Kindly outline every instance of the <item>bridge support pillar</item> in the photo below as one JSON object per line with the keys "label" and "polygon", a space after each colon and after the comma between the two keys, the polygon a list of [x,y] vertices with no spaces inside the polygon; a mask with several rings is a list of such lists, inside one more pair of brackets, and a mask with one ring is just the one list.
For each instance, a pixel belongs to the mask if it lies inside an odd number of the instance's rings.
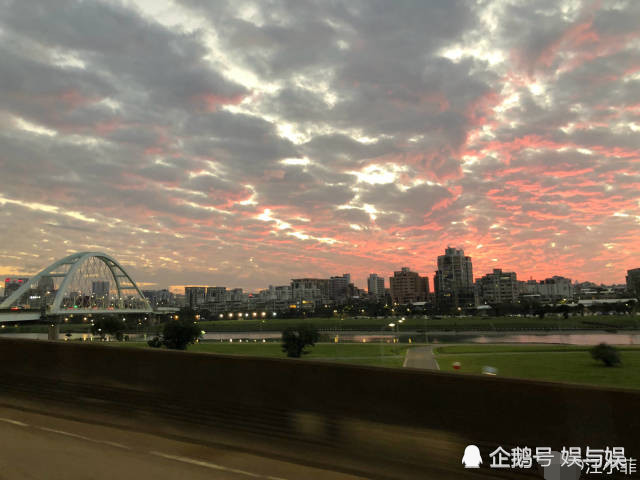
{"label": "bridge support pillar", "polygon": [[48,340],[58,340],[59,338],[59,325],[56,323],[51,323],[50,325],[49,323],[48,334]]}

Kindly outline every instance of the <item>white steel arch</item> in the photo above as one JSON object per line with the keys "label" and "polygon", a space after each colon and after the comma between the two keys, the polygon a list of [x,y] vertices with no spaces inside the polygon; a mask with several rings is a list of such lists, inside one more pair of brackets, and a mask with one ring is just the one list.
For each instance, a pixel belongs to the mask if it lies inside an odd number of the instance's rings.
{"label": "white steel arch", "polygon": [[[32,277],[0,304],[0,309],[22,309],[32,310],[33,306],[49,315],[100,313],[152,313],[152,308],[132,278],[120,264],[110,255],[100,252],[79,252],[59,260]],[[84,301],[78,306],[74,300],[69,308],[69,289],[72,283],[84,274],[83,268],[87,269],[90,262],[111,274],[107,280],[107,290],[109,290],[112,279],[116,294],[112,296],[107,292],[108,299],[104,300],[98,305],[90,300]],[[61,279],[61,283],[55,288],[55,281]],[[30,295],[36,291],[37,295]]]}

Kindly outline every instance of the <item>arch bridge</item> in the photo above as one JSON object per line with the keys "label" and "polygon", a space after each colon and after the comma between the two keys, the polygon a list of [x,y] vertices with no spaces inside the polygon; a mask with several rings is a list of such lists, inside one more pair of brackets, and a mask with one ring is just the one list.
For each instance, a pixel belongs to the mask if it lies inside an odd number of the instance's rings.
{"label": "arch bridge", "polygon": [[0,323],[7,322],[38,320],[49,317],[59,317],[77,315],[82,316],[98,314],[150,314],[154,311],[132,278],[120,264],[110,255],[99,252],[82,252],[73,254],[54,263],[27,281],[0,304]]}

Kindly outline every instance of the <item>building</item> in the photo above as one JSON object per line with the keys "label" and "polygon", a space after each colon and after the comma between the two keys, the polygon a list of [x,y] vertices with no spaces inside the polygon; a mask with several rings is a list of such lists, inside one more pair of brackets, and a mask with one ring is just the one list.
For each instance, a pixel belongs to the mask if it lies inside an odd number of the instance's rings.
{"label": "building", "polygon": [[444,255],[439,256],[437,261],[438,269],[435,273],[434,280],[434,286],[437,308],[446,309],[455,309],[460,308],[475,307],[477,303],[476,295],[473,280],[472,264],[471,257],[465,256],[463,250],[450,247],[447,247]]}
{"label": "building", "polygon": [[4,292],[5,297],[9,297],[12,293],[20,288],[23,284],[28,282],[29,278],[27,277],[10,277],[6,278],[5,277]]}
{"label": "building", "polygon": [[626,281],[627,291],[633,296],[640,299],[640,268],[636,268],[627,271]]}
{"label": "building", "polygon": [[292,289],[291,285],[285,285],[281,286],[277,286],[274,288],[276,299],[277,300],[284,301],[288,301],[292,299]]}
{"label": "building", "polygon": [[185,300],[186,306],[189,306],[191,308],[195,308],[204,303],[206,298],[206,287],[191,286],[189,287],[185,287]]}
{"label": "building", "polygon": [[109,296],[110,286],[110,281],[92,281],[92,294],[97,298],[106,298]]}
{"label": "building", "polygon": [[392,301],[401,304],[406,304],[416,302],[426,301],[429,293],[428,277],[421,277],[418,273],[410,271],[409,267],[402,267],[400,271],[395,271],[393,276],[390,279],[390,286]]}
{"label": "building", "polygon": [[574,286],[568,278],[558,276],[554,276],[540,281],[530,280],[523,282],[519,282],[520,288],[520,295],[527,298],[534,298],[544,302],[555,302],[572,300],[574,296]]}
{"label": "building", "polygon": [[329,289],[330,281],[329,279],[307,278],[301,278],[299,279],[292,279],[291,284],[292,296],[292,300],[324,300],[329,299]]}
{"label": "building", "polygon": [[482,303],[487,304],[514,303],[518,302],[519,292],[519,287],[515,272],[503,272],[502,269],[493,269],[492,273],[487,274],[476,281],[477,289],[478,294]]}
{"label": "building", "polygon": [[379,276],[374,273],[369,275],[367,282],[368,293],[370,298],[374,299],[378,302],[384,301],[385,295],[385,286],[384,277]]}
{"label": "building", "polygon": [[163,289],[159,290],[143,290],[142,293],[149,302],[153,307],[162,306],[174,306],[178,305],[175,295],[167,289]]}
{"label": "building", "polygon": [[206,302],[224,302],[226,299],[227,291],[227,287],[207,287],[206,292]]}
{"label": "building", "polygon": [[346,302],[349,295],[349,288],[351,281],[350,274],[346,273],[341,276],[334,276],[330,277],[329,282],[329,298],[335,302],[341,304]]}
{"label": "building", "polygon": [[627,285],[625,284],[620,284],[606,285],[602,284],[598,285],[592,282],[577,282],[573,284],[574,292],[574,300],[587,300],[610,299],[624,299],[629,295]]}

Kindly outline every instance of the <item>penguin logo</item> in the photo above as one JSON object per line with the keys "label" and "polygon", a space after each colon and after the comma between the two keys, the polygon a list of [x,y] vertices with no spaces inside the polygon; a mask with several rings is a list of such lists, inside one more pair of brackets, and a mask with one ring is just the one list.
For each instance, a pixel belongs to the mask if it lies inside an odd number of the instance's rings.
{"label": "penguin logo", "polygon": [[465,468],[479,468],[482,463],[482,460],[479,449],[476,445],[468,445],[465,449],[465,451],[462,459],[462,463]]}

